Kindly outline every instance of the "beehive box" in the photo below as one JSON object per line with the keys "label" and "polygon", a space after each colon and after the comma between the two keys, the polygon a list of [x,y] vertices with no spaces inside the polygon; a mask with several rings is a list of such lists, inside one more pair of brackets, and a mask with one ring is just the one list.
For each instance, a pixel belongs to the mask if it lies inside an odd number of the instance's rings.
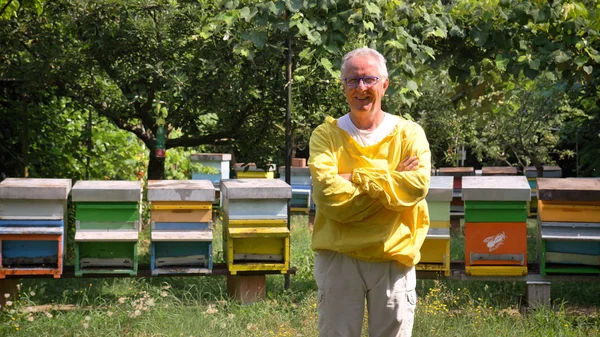
{"label": "beehive box", "polygon": [[235,179],[221,182],[221,189],[223,196],[224,226],[223,225],[224,253],[230,273],[234,275],[241,271],[279,271],[284,274],[289,268],[289,261],[290,257],[289,244],[290,233],[287,224],[287,203],[292,194],[291,186],[278,179]]}
{"label": "beehive box", "polygon": [[136,275],[138,267],[138,256],[137,252],[139,224],[141,217],[140,201],[141,197],[141,184],[137,181],[79,181],[73,186],[72,199],[76,206],[76,219],[77,226],[75,236],[75,276],[81,276],[85,274],[119,274]]}
{"label": "beehive box", "polygon": [[[312,183],[310,171],[308,167],[290,167],[290,183],[292,190],[292,197],[290,202],[291,212],[299,212],[307,214],[311,207],[311,189]],[[286,182],[286,167],[284,166],[279,168],[280,179]]]}
{"label": "beehive box", "polygon": [[[537,169],[534,167],[525,167],[523,171],[528,180],[529,184],[531,188],[531,200],[528,205],[528,216],[536,216],[537,214],[538,201],[537,198]],[[543,166],[542,178],[562,178],[562,169],[557,166]]]}
{"label": "beehive box", "polygon": [[213,241],[212,222],[212,207],[215,197],[215,188],[210,180],[150,180],[148,184],[148,199],[151,203],[151,217],[152,221],[151,236],[151,269],[153,275],[166,274],[208,274],[212,272],[213,262],[212,245]]}
{"label": "beehive box", "polygon": [[65,225],[67,221],[67,201],[71,188],[71,179],[8,178],[0,183],[0,278],[4,278],[8,275],[50,275],[56,278],[62,276],[65,239]]}
{"label": "beehive box", "polygon": [[426,238],[420,251],[421,255],[421,261],[416,265],[417,270],[425,270],[442,271],[446,276],[450,276],[450,205],[453,195],[453,177],[447,176],[432,176],[429,191],[426,199],[428,206],[430,222],[430,227]]}
{"label": "beehive box", "polygon": [[191,163],[200,166],[197,170],[192,171],[192,180],[210,180],[217,188],[221,179],[230,179],[230,168],[231,154],[223,153],[201,153],[199,154],[192,154],[190,157]]}
{"label": "beehive box", "polygon": [[463,199],[465,203],[465,245],[466,273],[470,275],[481,275],[515,276],[527,274],[527,249],[526,222],[527,218],[526,203],[531,198],[529,185],[525,176],[483,176],[479,177],[463,177]]}
{"label": "beehive box", "polygon": [[538,216],[540,220],[541,253],[541,271],[543,275],[550,273],[585,274],[600,274],[600,178],[539,178],[537,187],[538,203]]}
{"label": "beehive box", "polygon": [[268,164],[268,167],[265,169],[256,167],[256,164],[251,163],[247,165],[242,163],[237,163],[235,167],[236,174],[238,179],[275,179],[276,165],[274,164]]}
{"label": "beehive box", "polygon": [[543,276],[549,273],[578,274],[600,274],[600,222],[595,223],[565,222],[541,222],[541,232],[540,230],[542,243],[540,268]]}
{"label": "beehive box", "polygon": [[600,178],[537,178],[537,185],[538,209],[540,220],[546,222],[600,222]]}
{"label": "beehive box", "polygon": [[437,176],[453,176],[453,199],[451,202],[451,213],[461,215],[464,211],[464,203],[462,199],[462,181],[463,177],[475,175],[475,171],[473,167],[442,167],[437,170]]}

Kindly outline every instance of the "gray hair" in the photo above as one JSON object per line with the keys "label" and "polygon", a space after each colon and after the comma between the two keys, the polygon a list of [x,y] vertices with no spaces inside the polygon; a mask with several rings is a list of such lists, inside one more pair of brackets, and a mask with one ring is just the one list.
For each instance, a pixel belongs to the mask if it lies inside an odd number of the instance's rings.
{"label": "gray hair", "polygon": [[366,47],[362,47],[353,50],[344,55],[341,66],[341,76],[344,76],[346,69],[347,61],[356,56],[364,56],[366,55],[374,57],[379,63],[378,75],[384,77],[388,77],[388,73],[386,65],[386,60],[384,56],[376,50],[371,48]]}

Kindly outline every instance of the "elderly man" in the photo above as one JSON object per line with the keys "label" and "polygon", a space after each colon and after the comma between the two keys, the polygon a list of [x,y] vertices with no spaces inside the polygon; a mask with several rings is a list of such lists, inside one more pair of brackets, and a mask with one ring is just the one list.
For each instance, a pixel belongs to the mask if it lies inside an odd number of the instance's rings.
{"label": "elderly man", "polygon": [[313,197],[317,208],[311,247],[316,253],[314,272],[318,288],[319,336],[359,337],[361,333],[365,302],[368,310],[368,331],[370,337],[411,336],[416,302],[416,281],[414,265],[420,260],[420,248],[425,239],[429,225],[427,204],[424,199],[428,191],[430,180],[430,154],[429,145],[422,128],[415,123],[385,112],[381,109],[381,101],[389,85],[385,58],[378,51],[368,48],[359,48],[344,55],[341,68],[343,90],[350,109],[349,113],[336,120],[330,117],[312,132],[309,163],[313,182]]}

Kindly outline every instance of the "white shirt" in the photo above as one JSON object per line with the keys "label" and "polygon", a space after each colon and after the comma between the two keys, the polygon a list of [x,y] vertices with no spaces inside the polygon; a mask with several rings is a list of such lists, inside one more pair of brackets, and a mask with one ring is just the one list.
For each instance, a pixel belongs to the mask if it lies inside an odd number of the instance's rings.
{"label": "white shirt", "polygon": [[364,147],[375,145],[392,132],[398,123],[399,119],[389,113],[385,113],[384,119],[380,125],[375,130],[369,131],[359,129],[352,123],[349,113],[338,119],[338,126],[345,131],[359,144]]}

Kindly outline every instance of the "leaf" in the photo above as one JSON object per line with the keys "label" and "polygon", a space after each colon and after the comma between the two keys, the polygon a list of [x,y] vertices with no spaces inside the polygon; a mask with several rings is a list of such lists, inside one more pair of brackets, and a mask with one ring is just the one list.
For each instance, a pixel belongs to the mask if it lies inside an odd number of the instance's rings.
{"label": "leaf", "polygon": [[363,24],[366,30],[370,31],[374,31],[375,27],[373,23],[372,22],[364,21],[363,20]]}
{"label": "leaf", "polygon": [[389,40],[384,43],[385,46],[390,47],[401,50],[406,50],[406,45],[401,43],[397,40]]}
{"label": "leaf", "polygon": [[266,32],[261,32],[251,31],[249,32],[245,32],[241,34],[241,35],[243,39],[251,41],[254,45],[255,47],[259,48],[263,48],[268,38]]}
{"label": "leaf", "polygon": [[303,0],[285,0],[286,7],[292,12],[294,13],[298,12],[302,9],[303,5]]}
{"label": "leaf", "polygon": [[488,32],[487,28],[485,29],[481,29],[478,27],[474,27],[470,32],[470,37],[473,42],[479,47],[483,47],[487,41],[489,35]]}
{"label": "leaf", "polygon": [[589,65],[591,66],[584,66],[583,69],[588,75],[592,74],[593,70],[593,66]]}
{"label": "leaf", "polygon": [[418,86],[416,82],[412,80],[408,80],[406,84],[406,88],[412,91],[416,91],[418,90]]}
{"label": "leaf", "polygon": [[504,70],[506,70],[506,66],[507,66],[510,60],[507,58],[503,58],[505,57],[501,54],[497,54],[495,58],[495,62],[496,68],[503,71]]}
{"label": "leaf", "polygon": [[298,56],[303,59],[307,59],[311,58],[314,54],[316,50],[309,47],[310,48],[306,48],[299,53]]}
{"label": "leaf", "polygon": [[381,11],[377,4],[372,2],[366,2],[365,5],[365,7],[368,13],[373,14],[373,15],[378,17],[381,15]]}
{"label": "leaf", "polygon": [[539,72],[539,71],[532,69],[529,67],[524,67],[523,70],[523,74],[530,79],[533,80],[538,76]]}
{"label": "leaf", "polygon": [[233,49],[234,53],[240,54],[241,55],[245,57],[248,57],[250,52],[247,48],[240,44],[236,44]]}
{"label": "leaf", "polygon": [[575,57],[574,62],[578,67],[582,67],[583,66],[588,62],[589,58],[588,56],[582,55],[577,55],[579,56]]}
{"label": "leaf", "polygon": [[554,58],[554,62],[558,64],[566,62],[572,58],[569,55],[563,51],[559,49],[560,50],[556,50],[550,55]]}
{"label": "leaf", "polygon": [[240,10],[240,16],[241,18],[247,20],[245,21],[249,21],[248,18],[250,14],[250,9],[246,6]]}
{"label": "leaf", "polygon": [[540,64],[540,60],[538,59],[534,59],[529,61],[529,66],[530,68],[535,70],[539,70]]}

